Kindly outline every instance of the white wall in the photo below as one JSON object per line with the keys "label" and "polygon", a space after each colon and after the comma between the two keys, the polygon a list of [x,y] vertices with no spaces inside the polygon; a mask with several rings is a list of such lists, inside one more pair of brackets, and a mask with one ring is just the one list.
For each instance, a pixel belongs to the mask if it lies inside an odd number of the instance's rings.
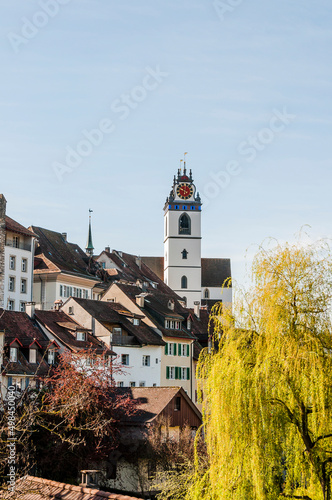
{"label": "white wall", "polygon": [[[145,387],[152,387],[155,383],[156,387],[161,385],[161,364],[162,346],[146,346],[142,347],[132,346],[113,346],[112,344],[111,348],[118,356],[119,361],[121,364],[121,354],[129,354],[129,366],[123,366],[123,373],[121,374],[114,373],[114,379],[117,383],[121,381],[124,382],[124,387],[129,387],[131,382],[135,382],[136,387],[139,387],[140,382],[145,382]],[[143,366],[142,361],[143,355],[150,355],[150,366]]]}
{"label": "white wall", "polygon": [[209,291],[209,299],[214,300],[222,300],[223,304],[227,305],[231,305],[232,303],[232,288],[213,287],[206,287],[202,289],[202,299],[205,299],[204,293],[206,289],[207,288]]}
{"label": "white wall", "polygon": [[[14,308],[15,311],[20,311],[20,302],[31,302],[32,298],[33,255],[32,251],[25,250],[5,245],[5,273],[4,296],[4,308],[8,310],[8,301],[11,300],[15,301]],[[15,291],[9,291],[9,277],[15,277]],[[10,256],[14,256],[16,264],[15,270],[9,269],[10,260]],[[26,279],[26,293],[21,293],[21,279]],[[7,242],[11,242],[13,236],[17,236],[15,233],[6,232],[6,238]],[[23,272],[22,269],[22,258],[27,259],[27,271]],[[32,238],[25,238],[26,244],[32,246]],[[23,243],[24,238],[20,237]]]}

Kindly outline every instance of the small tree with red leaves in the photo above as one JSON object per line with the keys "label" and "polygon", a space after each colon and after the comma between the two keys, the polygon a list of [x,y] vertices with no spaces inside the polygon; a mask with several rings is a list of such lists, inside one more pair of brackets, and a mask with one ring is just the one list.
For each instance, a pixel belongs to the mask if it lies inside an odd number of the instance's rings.
{"label": "small tree with red leaves", "polygon": [[66,352],[59,356],[59,362],[50,375],[42,380],[42,389],[33,393],[27,390],[21,396],[17,409],[16,432],[17,436],[18,472],[22,475],[30,470],[45,478],[70,482],[77,480],[79,470],[87,468],[93,463],[107,460],[117,446],[119,434],[119,422],[135,412],[135,402],[126,396],[116,393],[113,375],[121,373],[122,369],[118,362],[93,355],[92,351],[82,351],[74,354]]}

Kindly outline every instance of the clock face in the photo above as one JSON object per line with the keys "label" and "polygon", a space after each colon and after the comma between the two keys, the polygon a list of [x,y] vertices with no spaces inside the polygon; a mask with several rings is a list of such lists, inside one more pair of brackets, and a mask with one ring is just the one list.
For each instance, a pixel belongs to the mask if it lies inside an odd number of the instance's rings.
{"label": "clock face", "polygon": [[177,194],[179,197],[179,198],[187,200],[188,199],[193,195],[193,187],[190,185],[183,183],[182,183],[178,185],[177,190]]}

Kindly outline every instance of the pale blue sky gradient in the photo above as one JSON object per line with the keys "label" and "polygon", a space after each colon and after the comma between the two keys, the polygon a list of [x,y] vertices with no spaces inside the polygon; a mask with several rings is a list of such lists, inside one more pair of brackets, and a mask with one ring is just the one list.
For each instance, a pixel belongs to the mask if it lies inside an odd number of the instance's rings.
{"label": "pale blue sky gradient", "polygon": [[[219,191],[218,195],[203,206],[203,257],[231,257],[235,279],[243,281],[245,251],[269,236],[290,241],[303,224],[310,224],[312,238],[332,235],[331,207],[332,41],[332,4],[327,0],[278,0],[274,2],[259,0],[244,0],[221,20],[211,0],[71,0],[26,43],[21,43],[15,52],[9,38],[20,34],[26,18],[32,20],[43,1],[1,0],[0,53],[2,66],[0,85],[1,124],[1,191],[8,201],[7,214],[27,226],[31,224],[68,233],[68,239],[85,247],[89,208],[93,209],[93,242],[97,253],[107,246],[142,255],[163,255],[163,205],[183,153],[188,152],[186,165],[192,169],[198,190],[203,194],[211,181],[211,174],[219,174],[231,160],[239,162],[241,172]],[[59,182],[53,170],[53,162],[64,162],[67,145],[74,148],[84,137],[81,131],[94,129],[104,117],[114,121],[115,127],[81,164]],[[169,73],[123,121],[111,108],[113,102],[141,84],[149,67]],[[251,161],[237,149],[241,144],[268,127],[275,110],[284,110],[295,116]]]}

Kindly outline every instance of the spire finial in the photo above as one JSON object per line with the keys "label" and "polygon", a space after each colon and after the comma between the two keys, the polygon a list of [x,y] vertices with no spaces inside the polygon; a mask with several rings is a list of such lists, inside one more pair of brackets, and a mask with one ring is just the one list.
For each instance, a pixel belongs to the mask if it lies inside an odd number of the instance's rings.
{"label": "spire finial", "polygon": [[91,209],[89,209],[89,227],[87,244],[86,249],[86,254],[89,256],[93,256],[93,251],[94,249],[92,241],[92,237],[91,222],[91,213],[94,211]]}
{"label": "spire finial", "polygon": [[186,155],[189,153],[185,152],[184,155],[184,175],[186,175]]}

